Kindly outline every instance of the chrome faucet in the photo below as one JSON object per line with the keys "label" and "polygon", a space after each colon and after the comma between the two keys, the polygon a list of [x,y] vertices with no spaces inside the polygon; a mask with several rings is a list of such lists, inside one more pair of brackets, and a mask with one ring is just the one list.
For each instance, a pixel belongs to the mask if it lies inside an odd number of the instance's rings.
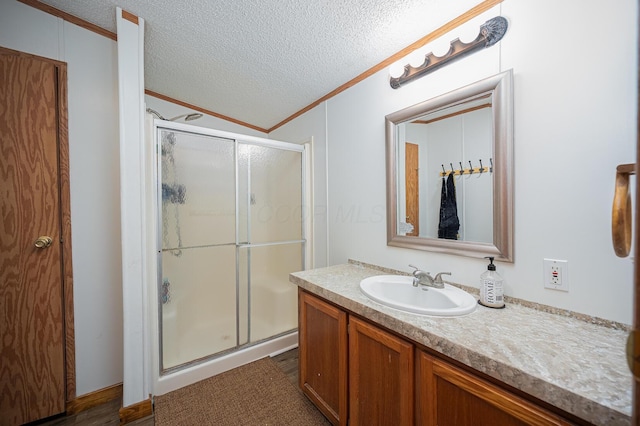
{"label": "chrome faucet", "polygon": [[414,268],[413,275],[414,277],[413,282],[413,286],[416,287],[420,285],[437,288],[444,288],[444,283],[442,279],[442,275],[451,275],[451,272],[441,272],[437,274],[435,278],[431,276],[429,272],[426,272],[421,270],[415,266],[410,264],[409,266]]}
{"label": "chrome faucet", "polygon": [[435,275],[437,276],[434,279],[434,283],[437,288],[444,288],[444,282],[442,279],[442,275],[447,275],[451,276],[451,272],[441,272]]}
{"label": "chrome faucet", "polygon": [[413,286],[416,287],[419,285],[434,286],[434,278],[427,272],[421,270],[415,266],[410,264],[410,267],[414,268],[413,275],[414,277],[413,282]]}

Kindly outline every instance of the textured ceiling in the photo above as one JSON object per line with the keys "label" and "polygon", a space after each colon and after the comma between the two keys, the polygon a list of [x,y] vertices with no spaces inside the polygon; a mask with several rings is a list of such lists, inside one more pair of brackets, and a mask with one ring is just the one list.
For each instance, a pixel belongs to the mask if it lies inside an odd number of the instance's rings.
{"label": "textured ceiling", "polygon": [[94,0],[88,1],[42,0],[40,1],[116,33],[115,7],[119,6],[145,20],[145,87],[150,90],[259,127],[268,129],[478,4],[481,0],[195,0],[185,2],[170,0]]}

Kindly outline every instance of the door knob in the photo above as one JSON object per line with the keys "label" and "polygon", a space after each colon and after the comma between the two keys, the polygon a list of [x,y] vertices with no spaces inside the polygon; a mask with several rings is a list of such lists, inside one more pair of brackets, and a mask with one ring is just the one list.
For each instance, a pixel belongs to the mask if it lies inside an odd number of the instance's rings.
{"label": "door knob", "polygon": [[52,238],[48,236],[40,236],[35,242],[35,247],[38,248],[45,248],[49,247],[52,243]]}

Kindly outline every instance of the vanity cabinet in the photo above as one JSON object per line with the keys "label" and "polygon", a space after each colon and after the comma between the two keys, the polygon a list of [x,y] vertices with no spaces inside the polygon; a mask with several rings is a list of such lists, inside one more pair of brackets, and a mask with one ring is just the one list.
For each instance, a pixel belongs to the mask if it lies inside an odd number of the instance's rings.
{"label": "vanity cabinet", "polygon": [[441,425],[474,426],[567,425],[571,424],[559,417],[501,388],[449,363],[418,350],[416,354],[416,392],[418,424],[429,426]]}
{"label": "vanity cabinet", "polygon": [[413,425],[414,403],[413,388],[414,374],[413,345],[371,324],[354,317],[349,317],[349,416],[351,425]]}
{"label": "vanity cabinet", "polygon": [[299,290],[299,385],[302,390],[323,414],[335,425],[347,425],[347,313],[333,306],[310,294]]}
{"label": "vanity cabinet", "polygon": [[572,423],[536,404],[441,358],[430,354],[414,343],[382,329],[371,322],[359,318],[334,305],[300,289],[299,294],[299,365],[301,389],[334,425],[423,425],[427,426],[446,425],[462,426],[567,425]]}

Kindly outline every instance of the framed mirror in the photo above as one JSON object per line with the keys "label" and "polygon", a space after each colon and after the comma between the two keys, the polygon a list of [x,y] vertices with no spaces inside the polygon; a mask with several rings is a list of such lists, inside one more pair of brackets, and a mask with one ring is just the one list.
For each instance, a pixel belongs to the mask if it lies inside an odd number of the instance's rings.
{"label": "framed mirror", "polygon": [[386,116],[387,232],[387,245],[474,257],[494,256],[496,260],[513,262],[513,108],[512,69],[393,113]]}

